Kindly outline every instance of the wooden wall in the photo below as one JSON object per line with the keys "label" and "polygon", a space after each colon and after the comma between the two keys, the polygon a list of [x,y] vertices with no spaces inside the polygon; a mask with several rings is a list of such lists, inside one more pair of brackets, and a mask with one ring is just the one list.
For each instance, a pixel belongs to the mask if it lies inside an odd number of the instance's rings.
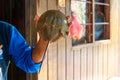
{"label": "wooden wall", "polygon": [[[120,14],[120,10],[118,2],[120,3],[120,1],[118,0],[111,0],[111,20],[110,18],[111,26],[111,40],[106,42],[93,43],[93,44],[77,46],[78,47],[72,47],[71,44],[71,40],[70,38],[66,38],[58,41],[58,42],[50,44],[48,49],[47,52],[45,60],[43,63],[41,70],[38,74],[38,80],[107,80],[112,77],[120,75],[120,68],[119,70],[120,64],[119,60],[120,55],[119,54],[120,46],[117,44],[120,43],[120,37],[119,39],[120,33],[118,30],[119,30],[120,22],[119,24],[120,19],[119,12]],[[50,9],[57,9],[56,2],[58,0],[38,0],[41,1],[40,6],[38,9],[38,13],[40,14],[44,12],[45,10]],[[66,6],[65,8],[61,8],[62,11],[68,15],[70,10],[69,5],[70,7],[70,0],[66,0]]]}

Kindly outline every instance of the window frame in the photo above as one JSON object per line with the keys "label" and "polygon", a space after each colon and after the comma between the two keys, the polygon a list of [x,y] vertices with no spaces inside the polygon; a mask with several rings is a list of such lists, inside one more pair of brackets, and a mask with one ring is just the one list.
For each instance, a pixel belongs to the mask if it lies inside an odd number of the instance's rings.
{"label": "window frame", "polygon": [[[93,21],[89,21],[92,23],[88,23],[84,24],[89,26],[86,27],[86,35],[89,35],[85,38],[87,38],[88,41],[89,42],[80,44],[74,45],[71,46],[74,47],[84,45],[90,45],[88,44],[92,45],[90,44],[103,43],[109,43],[111,38],[110,37],[110,0],[105,0],[105,3],[98,2],[94,0],[85,1],[83,0],[75,0],[78,1],[82,1],[87,3],[87,7],[89,3],[89,5],[91,5],[92,10],[91,8],[92,12],[92,16],[90,20],[91,20]],[[105,16],[106,18],[104,22],[97,22],[96,24],[95,19],[95,10],[96,6],[95,8],[96,5],[104,6],[105,8]],[[104,25],[103,38],[105,39],[101,40],[95,40],[95,25]]]}

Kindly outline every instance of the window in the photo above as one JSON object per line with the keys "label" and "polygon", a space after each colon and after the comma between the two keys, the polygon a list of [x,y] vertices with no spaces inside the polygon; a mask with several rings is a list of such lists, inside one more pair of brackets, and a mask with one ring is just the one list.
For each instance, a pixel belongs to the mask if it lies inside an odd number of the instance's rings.
{"label": "window", "polygon": [[76,13],[79,23],[81,24],[83,28],[82,32],[82,36],[80,40],[76,40],[72,39],[72,44],[73,46],[81,44],[92,43],[94,43],[96,41],[106,40],[110,39],[110,0],[71,0],[71,11]]}

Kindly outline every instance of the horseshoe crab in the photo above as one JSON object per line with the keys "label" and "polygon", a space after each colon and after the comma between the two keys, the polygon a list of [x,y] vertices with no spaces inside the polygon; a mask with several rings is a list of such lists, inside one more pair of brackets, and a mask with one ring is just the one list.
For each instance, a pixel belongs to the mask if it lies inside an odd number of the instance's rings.
{"label": "horseshoe crab", "polygon": [[56,41],[57,40],[61,37],[66,37],[68,33],[69,30],[67,18],[66,18],[65,14],[58,10],[48,10],[44,12],[40,17],[37,24],[37,29],[39,32],[40,30],[42,35],[44,39],[44,40],[48,40],[52,42]]}

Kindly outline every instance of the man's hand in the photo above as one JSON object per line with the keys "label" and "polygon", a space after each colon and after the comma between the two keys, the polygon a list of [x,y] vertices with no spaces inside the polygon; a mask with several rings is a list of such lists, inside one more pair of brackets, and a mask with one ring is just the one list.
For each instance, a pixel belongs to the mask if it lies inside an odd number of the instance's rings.
{"label": "man's hand", "polygon": [[36,14],[34,20],[34,21],[37,26],[38,21],[40,17],[38,14]]}
{"label": "man's hand", "polygon": [[43,61],[44,57],[45,54],[49,43],[49,41],[45,40],[47,41],[44,40],[41,34],[41,32],[39,32],[39,36],[40,36],[39,40],[32,53],[32,58],[35,63],[39,63],[39,62]]}
{"label": "man's hand", "polygon": [[0,45],[0,50],[3,46],[4,45]]}
{"label": "man's hand", "polygon": [[[48,44],[52,41],[44,40],[43,36],[44,37],[41,32],[42,32],[42,29],[38,31],[40,32],[38,32],[39,34],[39,38],[40,36],[39,40],[32,53],[32,58],[35,63],[39,63],[39,62],[43,61],[46,50],[48,46]],[[35,22],[36,20],[36,25],[37,23],[37,22],[39,18],[40,17],[36,15]],[[71,22],[68,24],[70,27]],[[70,18],[67,18],[68,21]]]}

